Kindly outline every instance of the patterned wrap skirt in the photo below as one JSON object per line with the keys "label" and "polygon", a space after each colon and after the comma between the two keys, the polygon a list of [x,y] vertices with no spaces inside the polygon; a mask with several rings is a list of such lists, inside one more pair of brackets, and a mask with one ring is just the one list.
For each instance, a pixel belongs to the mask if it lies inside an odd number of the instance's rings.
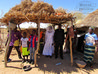
{"label": "patterned wrap skirt", "polygon": [[94,58],[95,50],[95,46],[89,46],[85,45],[84,54],[84,62],[88,63],[92,63],[92,62]]}

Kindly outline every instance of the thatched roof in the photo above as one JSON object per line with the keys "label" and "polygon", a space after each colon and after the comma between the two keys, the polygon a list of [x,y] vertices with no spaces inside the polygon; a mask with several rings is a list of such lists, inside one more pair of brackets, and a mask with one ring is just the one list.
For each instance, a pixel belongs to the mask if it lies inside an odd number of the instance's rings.
{"label": "thatched roof", "polygon": [[91,13],[80,23],[76,25],[78,27],[82,27],[87,26],[87,27],[91,26],[98,27],[98,8],[97,10]]}
{"label": "thatched roof", "polygon": [[[47,3],[45,3],[41,1],[36,2],[32,2],[32,0],[25,0],[21,2],[21,4],[14,6],[16,7],[11,8],[11,10],[8,10],[10,11],[6,13],[2,19],[1,22],[8,24],[9,20],[12,19],[14,20],[14,23],[19,24],[25,22],[37,22],[38,18],[40,18],[40,22],[45,23],[50,23],[54,24],[65,23],[66,21],[70,21],[73,16],[72,14],[68,13],[65,12],[67,11],[56,9],[58,10],[54,10],[52,6],[53,5],[51,5]],[[60,14],[58,14],[59,11]]]}

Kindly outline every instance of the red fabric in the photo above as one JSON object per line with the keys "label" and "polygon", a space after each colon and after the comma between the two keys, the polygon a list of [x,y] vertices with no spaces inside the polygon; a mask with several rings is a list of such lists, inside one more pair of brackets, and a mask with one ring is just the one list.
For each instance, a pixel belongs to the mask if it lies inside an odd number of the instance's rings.
{"label": "red fabric", "polygon": [[[32,47],[35,47],[36,44],[35,44],[35,40],[36,40],[36,42],[38,41],[38,37],[37,37],[34,35],[32,40]],[[30,44],[29,47],[31,47],[31,38],[32,38],[32,36],[29,37],[29,42],[30,42]],[[36,38],[36,39],[35,39]]]}

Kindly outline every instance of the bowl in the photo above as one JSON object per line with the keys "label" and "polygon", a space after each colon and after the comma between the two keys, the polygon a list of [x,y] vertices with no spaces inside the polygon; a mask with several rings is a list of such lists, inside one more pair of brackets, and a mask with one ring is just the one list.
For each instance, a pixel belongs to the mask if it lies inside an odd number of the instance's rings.
{"label": "bowl", "polygon": [[76,63],[78,67],[83,68],[87,65],[86,64],[84,61],[77,60]]}

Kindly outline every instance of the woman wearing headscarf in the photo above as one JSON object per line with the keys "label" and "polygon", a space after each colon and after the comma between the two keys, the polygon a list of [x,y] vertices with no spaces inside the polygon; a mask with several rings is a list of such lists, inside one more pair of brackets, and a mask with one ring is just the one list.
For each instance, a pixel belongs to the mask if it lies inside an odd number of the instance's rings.
{"label": "woman wearing headscarf", "polygon": [[43,55],[48,56],[50,56],[51,59],[53,52],[54,54],[54,47],[53,42],[54,30],[52,26],[49,26],[46,30],[45,39],[45,43],[43,51]]}
{"label": "woman wearing headscarf", "polygon": [[94,34],[93,30],[94,32],[94,27],[90,27],[89,30],[90,31],[86,34],[84,40],[85,38],[85,43],[84,56],[84,62],[86,62],[88,66],[89,65],[91,68],[92,66],[92,62],[94,57],[95,51],[95,43],[97,39],[97,35],[95,34]]}

